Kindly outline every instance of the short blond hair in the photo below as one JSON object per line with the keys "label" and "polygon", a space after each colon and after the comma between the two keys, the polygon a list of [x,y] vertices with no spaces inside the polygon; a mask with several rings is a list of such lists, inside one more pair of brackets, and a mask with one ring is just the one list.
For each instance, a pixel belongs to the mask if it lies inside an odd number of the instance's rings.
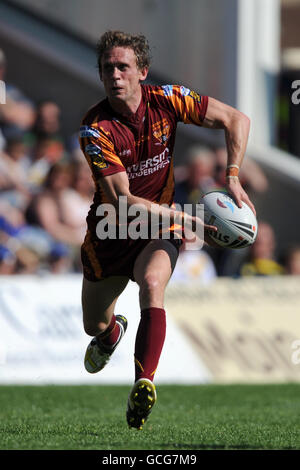
{"label": "short blond hair", "polygon": [[108,51],[114,47],[125,47],[133,49],[136,56],[136,61],[138,69],[142,70],[146,68],[149,68],[151,59],[150,54],[150,49],[148,41],[144,35],[138,35],[127,33],[120,31],[106,31],[100,38],[96,47],[97,52],[98,68],[101,73],[101,61],[104,54]]}

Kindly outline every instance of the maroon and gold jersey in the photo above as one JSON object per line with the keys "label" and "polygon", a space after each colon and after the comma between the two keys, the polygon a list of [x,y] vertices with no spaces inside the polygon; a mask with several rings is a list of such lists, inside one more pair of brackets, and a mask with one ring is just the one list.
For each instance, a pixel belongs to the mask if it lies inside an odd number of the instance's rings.
{"label": "maroon and gold jersey", "polygon": [[97,240],[96,233],[96,225],[100,218],[96,216],[97,207],[101,204],[109,202],[101,186],[101,178],[120,172],[126,172],[129,180],[130,193],[159,204],[172,205],[174,196],[173,153],[177,123],[179,121],[189,124],[202,125],[206,112],[209,97],[200,95],[183,86],[175,85],[156,86],[148,85],[142,85],[142,97],[140,105],[135,114],[128,118],[118,114],[111,107],[107,98],[90,109],[83,119],[80,129],[79,139],[81,148],[88,162],[91,169],[96,188],[93,202],[87,218],[88,230],[82,250],[85,276],[91,280],[99,279],[113,273],[122,274],[126,272],[120,268],[120,258],[125,260],[127,251],[137,254],[146,241],[120,240]]}
{"label": "maroon and gold jersey", "polygon": [[172,204],[174,195],[173,154],[177,121],[201,125],[206,113],[208,98],[200,95],[182,86],[174,85],[158,86],[142,85],[142,100],[136,113],[129,119],[117,114],[111,107],[107,98],[88,111],[82,122],[80,130],[80,145],[91,168],[96,187],[94,203],[89,214],[94,215],[97,206],[104,202],[108,202],[101,188],[101,178],[119,172],[126,172],[129,180],[130,190],[132,194],[160,204]]}

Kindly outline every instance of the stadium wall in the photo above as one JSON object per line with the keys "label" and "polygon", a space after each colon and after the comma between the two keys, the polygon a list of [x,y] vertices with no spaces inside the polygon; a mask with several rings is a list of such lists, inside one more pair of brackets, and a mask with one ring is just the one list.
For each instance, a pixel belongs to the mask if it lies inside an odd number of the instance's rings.
{"label": "stadium wall", "polygon": [[[234,279],[217,279],[207,286],[193,286],[171,282],[166,292],[167,330],[166,340],[156,376],[156,383],[177,383],[190,384],[213,383],[254,383],[300,381],[300,279],[287,277],[276,278]],[[108,367],[99,374],[89,375],[83,367],[83,359],[86,347],[90,339],[83,331],[80,301],[81,291],[81,275],[39,277],[29,276],[2,277],[0,288],[0,384],[81,384],[132,383],[134,376],[133,356],[135,336],[139,320],[138,287],[132,281],[118,300],[116,312],[126,315],[129,321],[128,331],[113,356]]]}
{"label": "stadium wall", "polygon": [[235,105],[236,71],[237,10],[238,0],[211,0],[207,2],[175,0],[129,0],[125,2],[121,0],[90,0],[86,2],[79,0],[50,1],[44,0],[14,0],[7,3],[19,5],[53,21],[94,44],[102,33],[109,29],[118,29],[145,34],[151,44],[153,60],[153,70],[160,75],[171,78],[175,82],[181,83],[226,101]]}

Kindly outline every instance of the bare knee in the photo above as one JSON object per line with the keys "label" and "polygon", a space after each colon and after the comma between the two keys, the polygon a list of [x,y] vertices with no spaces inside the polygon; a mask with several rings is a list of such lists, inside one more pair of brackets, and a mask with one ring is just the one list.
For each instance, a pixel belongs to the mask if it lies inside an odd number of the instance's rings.
{"label": "bare knee", "polygon": [[153,293],[161,289],[161,284],[159,278],[156,273],[153,273],[146,275],[143,279],[140,284],[140,289],[141,293],[147,294]]}
{"label": "bare knee", "polygon": [[164,291],[164,284],[156,273],[146,275],[140,283],[140,300],[141,306],[145,308],[149,306],[159,306],[163,303]]}

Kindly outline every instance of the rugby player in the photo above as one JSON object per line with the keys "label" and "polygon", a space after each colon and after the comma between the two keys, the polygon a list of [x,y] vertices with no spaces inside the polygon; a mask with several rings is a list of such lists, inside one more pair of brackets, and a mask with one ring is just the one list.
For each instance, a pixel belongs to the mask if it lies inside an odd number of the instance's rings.
{"label": "rugby player", "polygon": [[[83,277],[82,298],[83,320],[86,333],[93,337],[87,349],[84,362],[86,370],[91,373],[99,372],[107,363],[126,331],[127,319],[114,313],[116,302],[130,279],[138,283],[141,317],[136,336],[134,357],[135,363],[135,381],[128,398],[127,409],[127,420],[129,427],[141,429],[156,401],[156,390],[153,381],[164,342],[166,329],[166,319],[164,307],[164,292],[175,265],[181,240],[171,235],[175,225],[171,226],[169,239],[158,238],[136,239],[118,237],[121,220],[117,220],[117,237],[101,239],[97,236],[97,224],[101,218],[96,209],[105,203],[110,204],[118,211],[120,196],[126,197],[126,207],[143,207],[149,216],[154,215],[169,216],[172,223],[178,214],[172,207],[174,193],[173,152],[177,122],[221,129],[225,130],[228,158],[226,187],[241,208],[242,200],[254,208],[238,179],[238,173],[246,148],[249,130],[249,119],[239,111],[210,97],[200,95],[183,86],[175,85],[154,86],[141,84],[146,79],[150,63],[149,45],[144,35],[133,35],[118,31],[109,31],[102,35],[97,46],[99,75],[104,86],[107,97],[89,110],[82,120],[79,137],[81,148],[90,166],[95,184],[94,200],[87,217],[88,228],[82,248]],[[215,226],[204,225],[204,234],[209,230],[217,230]],[[195,223],[195,217],[188,215],[191,224]]]}

